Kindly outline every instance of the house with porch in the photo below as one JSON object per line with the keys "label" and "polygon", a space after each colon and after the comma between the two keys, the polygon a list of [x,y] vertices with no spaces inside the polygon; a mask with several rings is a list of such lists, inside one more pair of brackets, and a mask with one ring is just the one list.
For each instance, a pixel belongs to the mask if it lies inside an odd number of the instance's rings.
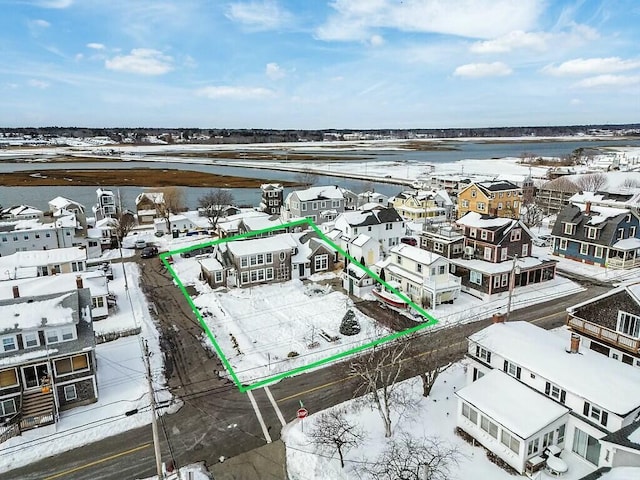
{"label": "house with porch", "polygon": [[13,280],[23,278],[29,278],[60,274],[60,273],[81,272],[86,270],[86,249],[79,247],[71,247],[58,249],[26,251],[17,252],[11,255],[0,257],[0,280]]}
{"label": "house with porch", "polygon": [[318,225],[326,222],[334,220],[337,216],[345,211],[345,200],[342,189],[337,186],[317,186],[302,190],[297,190],[288,194],[284,203],[281,214],[285,222],[300,218],[309,218]]}
{"label": "house with porch", "polygon": [[556,476],[566,472],[568,457],[578,457],[594,469],[613,465],[614,458],[612,450],[602,440],[609,435],[619,431],[636,421],[640,412],[640,370],[610,359],[580,345],[580,337],[574,334],[549,331],[527,322],[497,322],[469,337],[467,356],[469,360],[467,386],[457,391],[458,401],[457,425],[476,440],[520,473],[532,474],[543,468]]}
{"label": "house with porch", "polygon": [[628,208],[619,208],[586,203],[570,203],[559,212],[551,233],[552,243],[552,254],[587,264],[610,268],[627,269],[640,265],[640,234],[639,229],[640,219],[636,210]]}
{"label": "house with porch", "polygon": [[401,217],[409,221],[419,223],[436,223],[445,221],[452,218],[454,205],[446,191],[406,190],[389,199],[389,203],[397,210]]}
{"label": "house with porch", "polygon": [[137,196],[135,200],[137,220],[139,224],[151,224],[158,215],[159,208],[164,204],[164,192],[142,192]]}
{"label": "house with porch", "polygon": [[434,225],[426,225],[424,229],[420,232],[420,248],[432,252],[436,253],[446,258],[459,258],[463,255],[465,239],[462,228],[454,224],[436,224]]}
{"label": "house with porch", "polygon": [[457,220],[457,224],[462,230],[464,237],[463,257],[451,259],[451,272],[462,278],[462,290],[480,298],[487,298],[494,294],[508,291],[512,288],[524,286],[549,280],[555,278],[556,261],[531,257],[532,234],[520,220],[485,215],[469,211],[465,216]]}
{"label": "house with porch", "polygon": [[334,228],[342,232],[343,248],[346,247],[346,243],[362,234],[378,242],[381,250],[384,253],[388,252],[390,248],[400,243],[400,238],[405,234],[405,221],[394,208],[388,207],[381,207],[368,210],[360,210],[348,211],[341,214],[336,218]]}
{"label": "house with porch", "polygon": [[589,300],[567,308],[567,326],[575,333],[580,335],[582,344],[589,349],[626,364],[640,367],[640,282],[632,285],[620,286]]}
{"label": "house with porch", "polygon": [[30,429],[55,423],[62,412],[75,407],[92,403],[98,400],[96,373],[95,343],[91,313],[91,295],[89,289],[83,288],[68,292],[31,297],[22,297],[0,301],[0,318],[12,320],[0,328],[0,442]]}
{"label": "house with porch", "polygon": [[520,218],[520,211],[523,195],[522,188],[512,182],[504,180],[497,180],[495,181],[485,181],[475,182],[460,190],[458,197],[458,219],[464,216],[469,212],[476,212],[480,214],[488,214],[493,216],[516,219]]}

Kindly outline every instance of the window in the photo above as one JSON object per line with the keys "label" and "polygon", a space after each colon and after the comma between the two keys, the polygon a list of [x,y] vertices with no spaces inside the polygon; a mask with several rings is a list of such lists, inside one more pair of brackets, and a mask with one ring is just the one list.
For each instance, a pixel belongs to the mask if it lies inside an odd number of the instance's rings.
{"label": "window", "polygon": [[546,382],[545,387],[545,394],[558,401],[563,404],[565,403],[566,395],[566,391],[557,386],[550,383],[551,382]]}
{"label": "window", "polygon": [[75,385],[66,385],[68,386],[64,386],[64,396],[66,401],[71,401],[77,399],[77,394]]}
{"label": "window", "polygon": [[533,455],[539,451],[539,438],[537,438],[529,442],[528,447],[527,453],[528,457]]}
{"label": "window", "polygon": [[617,239],[623,239],[624,237],[624,230],[623,228],[619,228],[617,231]]}
{"label": "window", "polygon": [[634,238],[636,235],[636,226],[631,226],[630,229],[629,237],[632,238]]}
{"label": "window", "polygon": [[2,351],[5,352],[13,351],[17,349],[17,344],[16,337],[14,336],[5,336],[7,337],[2,337]]}
{"label": "window", "polygon": [[529,250],[529,244],[527,243],[523,244],[522,245],[522,257],[524,257],[528,256]]}
{"label": "window", "polygon": [[440,242],[436,242],[433,244],[433,248],[434,252],[438,253],[442,253],[444,251],[443,244],[439,243]]}
{"label": "window", "polygon": [[61,329],[61,333],[62,341],[66,341],[71,340],[75,338],[75,328],[73,327],[64,327]]}
{"label": "window", "polygon": [[462,207],[464,208],[468,208],[469,206],[469,201],[467,200],[462,200]]}
{"label": "window", "polygon": [[490,261],[492,258],[492,249],[489,247],[484,247],[484,259]]}
{"label": "window", "polygon": [[392,230],[393,226],[391,223],[387,223],[386,225],[385,223],[385,230]]}
{"label": "window", "polygon": [[467,404],[463,402],[462,407],[462,415],[472,422],[472,423],[477,424],[478,422],[478,412]]}
{"label": "window", "polygon": [[596,237],[597,229],[594,227],[588,227],[587,230],[587,238],[592,239],[596,239]]}
{"label": "window", "polygon": [[423,267],[422,269],[422,264],[418,263],[416,265],[416,270],[418,273],[422,273]]}
{"label": "window", "polygon": [[631,314],[623,311],[619,311],[618,316],[617,331],[626,335],[636,338],[640,337],[640,317]]}
{"label": "window", "polygon": [[280,261],[284,261],[286,258],[286,252],[282,251],[279,253],[279,257]]}
{"label": "window", "polygon": [[266,253],[265,256],[265,262],[266,264],[270,264],[273,263],[273,254],[271,253]]}
{"label": "window", "polygon": [[498,436],[498,426],[494,423],[490,421],[487,417],[483,416],[481,416],[481,428],[490,435],[497,440]]}
{"label": "window", "polygon": [[474,189],[472,189],[471,192],[471,197],[475,198],[477,194],[476,190]]}
{"label": "window", "polygon": [[603,256],[603,247],[599,246],[595,246],[594,255],[597,258],[602,258]]}
{"label": "window", "polygon": [[588,402],[584,402],[583,411],[583,415],[596,421],[604,426],[608,425],[607,424],[608,418],[608,413],[600,408],[590,404]]}
{"label": "window", "polygon": [[316,271],[320,271],[329,269],[328,268],[328,254],[324,254],[322,255],[317,255],[314,259],[315,272]]}
{"label": "window", "polygon": [[567,250],[567,239],[564,239],[564,238],[560,240],[559,249],[562,250]]}
{"label": "window", "polygon": [[474,270],[470,271],[470,282],[475,284],[482,285],[482,276],[481,272],[473,271]]}
{"label": "window", "polygon": [[569,223],[565,223],[564,226],[564,234],[571,235],[573,232],[573,225]]}
{"label": "window", "polygon": [[487,240],[488,235],[486,230],[481,230],[481,239],[483,240]]}
{"label": "window", "polygon": [[521,367],[518,366],[513,363],[509,362],[505,359],[503,370],[510,375],[519,379],[521,378]]}
{"label": "window", "polygon": [[95,308],[103,308],[104,306],[104,297],[92,297],[92,307]]}
{"label": "window", "polygon": [[249,257],[250,265],[253,266],[257,265],[257,257],[254,255],[253,255]]}
{"label": "window", "polygon": [[71,264],[73,273],[74,272],[81,271],[83,270],[83,263],[81,262],[72,262]]}
{"label": "window", "polygon": [[502,261],[506,261],[508,257],[508,248],[501,248],[501,255],[500,260]]}
{"label": "window", "polygon": [[15,403],[13,398],[9,399],[3,400],[0,400],[0,416],[5,416],[12,415],[16,413]]}
{"label": "window", "polygon": [[306,203],[302,203],[301,206],[301,211],[306,211],[307,209],[307,205]]}
{"label": "window", "polygon": [[274,273],[273,268],[267,268],[266,271],[266,279],[269,280],[273,280],[274,276]]}
{"label": "window", "polygon": [[513,208],[516,209],[518,208],[518,204],[519,204],[517,200],[514,200],[513,204]]}
{"label": "window", "polygon": [[477,230],[474,228],[473,227],[470,231],[470,237],[475,238],[476,238],[477,234]]}
{"label": "window", "polygon": [[567,426],[563,424],[556,430],[557,436],[557,444],[560,444],[564,442],[565,433],[566,427]]}
{"label": "window", "polygon": [[498,275],[494,277],[493,278],[493,287],[495,288],[499,288],[500,286],[500,276]]}
{"label": "window", "polygon": [[221,283],[223,279],[223,275],[221,271],[215,271],[214,275],[214,279],[215,283]]}
{"label": "window", "polygon": [[579,429],[575,427],[573,442],[572,451],[585,459],[591,463],[597,466],[598,464],[600,453],[600,445],[597,439],[591,436]]}
{"label": "window", "polygon": [[486,205],[485,202],[477,202],[477,209],[481,211],[484,211],[486,209]]}
{"label": "window", "polygon": [[501,275],[501,285],[502,287],[506,287],[508,284],[509,276],[510,275],[505,273]]}
{"label": "window", "polygon": [[491,364],[491,352],[478,345],[476,345],[476,357],[483,360],[487,363]]}
{"label": "window", "polygon": [[245,268],[248,267],[248,257],[241,257],[241,263],[240,261],[241,268]]}
{"label": "window", "polygon": [[57,375],[62,375],[69,374],[81,371],[85,371],[89,369],[88,358],[86,354],[76,355],[76,356],[59,359],[54,361],[55,370]]}
{"label": "window", "polygon": [[588,255],[589,245],[586,243],[581,243],[580,246],[580,254],[584,255]]}
{"label": "window", "polygon": [[498,204],[498,210],[502,210],[503,208],[503,204],[504,203],[500,202]]}
{"label": "window", "polygon": [[241,284],[244,284],[249,283],[249,276],[248,272],[242,272],[241,275]]}
{"label": "window", "polygon": [[8,387],[17,386],[18,384],[17,374],[15,369],[10,369],[8,370],[0,371],[0,388],[4,388]]}
{"label": "window", "polygon": [[554,432],[552,431],[544,434],[543,439],[542,447],[543,449],[547,447],[553,443],[553,440]]}
{"label": "window", "polygon": [[446,273],[446,267],[443,265],[442,265],[438,267],[438,274],[441,275],[442,275]]}
{"label": "window", "polygon": [[519,228],[512,230],[510,238],[512,242],[520,241],[521,239],[521,229]]}
{"label": "window", "polygon": [[40,342],[39,341],[39,337],[37,332],[28,332],[23,334],[23,339],[24,347],[26,348],[30,348],[34,347],[39,346]]}
{"label": "window", "polygon": [[312,202],[312,210],[318,210],[318,203],[319,202],[316,201]]}
{"label": "window", "polygon": [[508,432],[506,430],[502,430],[501,439],[501,443],[509,448],[518,455],[520,447],[520,443],[518,439],[517,439]]}
{"label": "window", "polygon": [[258,254],[257,256],[257,260],[256,260],[258,265],[260,265],[264,264],[264,254]]}

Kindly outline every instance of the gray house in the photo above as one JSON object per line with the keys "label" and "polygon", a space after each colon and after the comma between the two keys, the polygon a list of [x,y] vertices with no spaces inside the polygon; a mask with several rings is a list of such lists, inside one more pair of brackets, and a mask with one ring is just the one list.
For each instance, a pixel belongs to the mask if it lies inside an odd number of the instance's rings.
{"label": "gray house", "polygon": [[319,224],[333,220],[341,213],[345,211],[345,200],[342,189],[336,186],[320,186],[292,192],[286,197],[284,207],[282,211],[283,220],[287,221],[298,218],[310,218],[314,223]]}

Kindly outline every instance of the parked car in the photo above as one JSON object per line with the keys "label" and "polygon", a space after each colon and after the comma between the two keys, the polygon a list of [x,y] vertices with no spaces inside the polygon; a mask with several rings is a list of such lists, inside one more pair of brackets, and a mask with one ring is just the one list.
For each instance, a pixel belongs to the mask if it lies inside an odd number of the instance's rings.
{"label": "parked car", "polygon": [[548,246],[549,246],[550,236],[548,235],[540,235],[538,236],[533,238],[532,241],[534,245],[543,247]]}
{"label": "parked car", "polygon": [[147,245],[146,241],[142,239],[137,239],[139,240],[136,240],[134,245],[135,249],[144,249]]}
{"label": "parked car", "polygon": [[214,250],[212,246],[208,246],[206,247],[197,248],[195,249],[186,251],[181,253],[181,257],[186,258],[194,257],[199,255],[210,254],[214,252]]}
{"label": "parked car", "polygon": [[151,258],[157,256],[158,252],[158,248],[154,246],[147,246],[142,250],[141,254],[141,258]]}
{"label": "parked car", "polygon": [[413,246],[417,246],[418,244],[417,239],[416,239],[412,237],[404,237],[400,239],[400,242],[406,244]]}

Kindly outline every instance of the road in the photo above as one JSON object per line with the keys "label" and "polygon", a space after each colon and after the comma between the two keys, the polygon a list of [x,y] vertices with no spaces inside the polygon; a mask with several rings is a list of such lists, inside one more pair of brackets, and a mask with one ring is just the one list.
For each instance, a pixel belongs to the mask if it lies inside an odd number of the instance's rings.
{"label": "road", "polygon": [[[173,393],[183,399],[184,405],[176,414],[162,416],[161,444],[164,461],[173,457],[179,466],[204,460],[208,466],[218,463],[221,457],[230,458],[266,444],[266,434],[273,440],[279,438],[281,423],[265,389],[254,389],[253,395],[264,420],[264,429],[260,424],[247,394],[240,393],[230,382],[219,378],[217,372],[223,368],[216,356],[202,348],[199,338],[201,331],[186,301],[163,270],[157,258],[143,261],[143,286],[157,308],[167,354],[167,378]],[[149,425],[32,464],[2,475],[2,479],[71,479],[84,480],[136,478],[155,475],[151,430]],[[301,402],[312,413],[350,399],[357,385],[357,379],[349,375],[350,361],[344,361],[313,372],[282,380],[268,387],[286,423],[293,420]],[[512,320],[530,321],[547,329],[564,325],[567,307],[598,295],[609,289],[600,285],[589,285],[587,290],[572,296],[529,307],[512,313]],[[490,318],[466,325],[444,329],[418,339],[411,353],[417,356],[432,349],[434,345],[444,345],[443,361],[460,359],[466,353],[466,337],[490,324]],[[407,361],[402,375],[407,378],[420,373],[419,361]]]}

